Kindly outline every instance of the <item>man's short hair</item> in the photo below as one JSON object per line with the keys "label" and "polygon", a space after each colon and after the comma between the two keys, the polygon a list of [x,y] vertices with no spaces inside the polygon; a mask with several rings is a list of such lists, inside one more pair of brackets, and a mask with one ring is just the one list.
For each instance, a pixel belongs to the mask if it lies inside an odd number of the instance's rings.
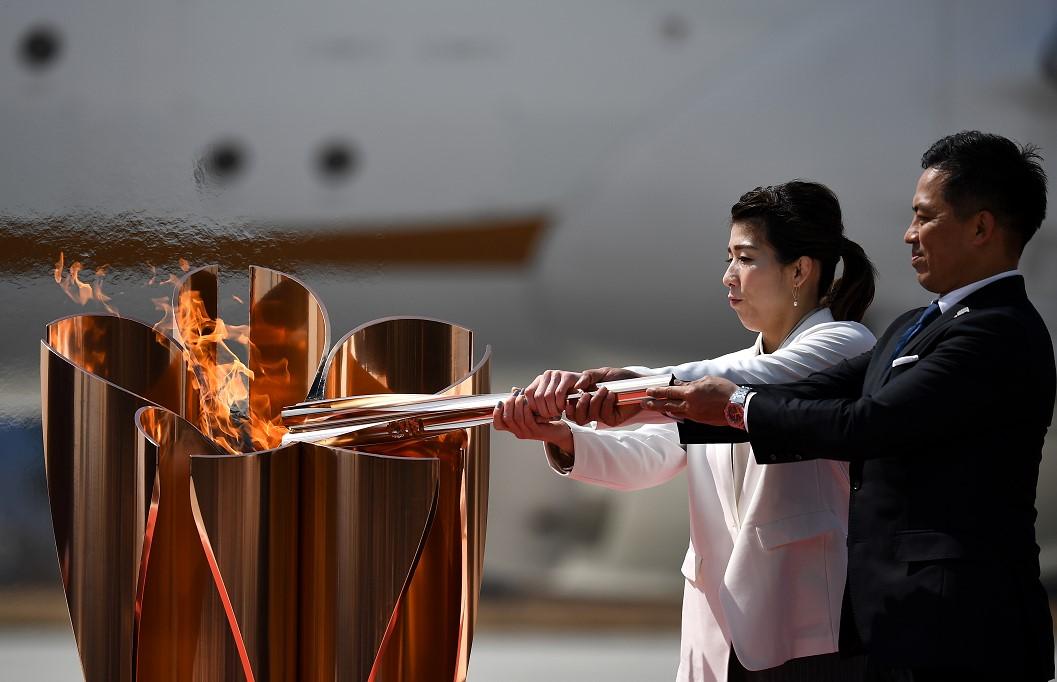
{"label": "man's short hair", "polygon": [[923,155],[921,161],[922,169],[934,168],[944,173],[943,196],[960,217],[981,210],[991,211],[999,224],[1011,230],[1019,239],[1020,252],[1040,227],[1046,213],[1046,174],[1040,163],[1042,159],[1034,145],[1019,146],[1003,136],[975,131],[963,131],[945,137],[933,144]]}

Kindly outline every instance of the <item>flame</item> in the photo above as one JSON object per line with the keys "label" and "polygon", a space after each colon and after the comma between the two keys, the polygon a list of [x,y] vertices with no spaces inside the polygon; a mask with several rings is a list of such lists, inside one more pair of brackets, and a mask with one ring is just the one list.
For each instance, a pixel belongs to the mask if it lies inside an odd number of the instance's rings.
{"label": "flame", "polygon": [[[290,382],[291,376],[286,362],[261,367],[258,378],[233,349],[234,344],[245,346],[247,358],[253,350],[248,325],[228,325],[222,318],[211,318],[198,291],[187,289],[180,292],[175,310],[168,295],[151,299],[155,307],[161,314],[161,319],[152,327],[160,333],[170,337],[175,327],[180,333],[179,339],[198,399],[191,416],[200,430],[224,450],[232,454],[278,447],[287,430],[277,413],[271,420],[265,416],[272,413],[267,391],[259,391],[260,396],[253,396],[251,405],[250,385],[255,378],[265,385]],[[111,297],[102,290],[109,266],[104,265],[95,269],[93,278],[89,283],[80,278],[85,266],[76,260],[67,266],[61,251],[53,269],[53,278],[70,299],[82,305],[94,300],[115,315],[119,312],[110,305]],[[174,274],[161,273],[154,265],[147,263],[151,274],[147,286],[179,287],[181,280]],[[181,257],[178,262],[183,273],[191,270],[189,261]],[[237,295],[232,300],[244,303]]]}
{"label": "flame", "polygon": [[220,446],[232,454],[242,452],[244,440],[237,415],[244,415],[248,412],[249,386],[254,374],[237,356],[228,345],[230,334],[228,327],[221,318],[212,319],[198,291],[189,289],[181,292],[174,315],[188,366],[193,368],[192,382],[198,396],[198,428]]}
{"label": "flame", "polygon": [[278,447],[286,430],[278,413],[271,420],[261,415],[271,414],[269,397],[265,394],[253,397],[251,404],[250,386],[253,381],[290,381],[290,374],[285,362],[276,367],[261,367],[260,377],[244,363],[232,347],[234,343],[251,349],[248,325],[228,325],[222,318],[211,318],[198,291],[188,289],[181,292],[174,315],[188,365],[194,368],[192,379],[198,398],[197,424],[200,430],[226,451],[233,454]]}
{"label": "flame", "polygon": [[[254,381],[262,388],[251,397],[250,412],[250,419],[247,425],[247,430],[251,441],[256,449],[270,449],[280,446],[283,435],[289,430],[282,424],[281,412],[276,412],[271,420],[262,415],[273,414],[271,402],[268,389],[270,385],[287,385],[292,380],[288,360],[284,359],[274,363],[260,363]],[[246,342],[252,351],[253,347],[247,338]]]}
{"label": "flame", "polygon": [[[119,314],[116,308],[110,305],[111,297],[103,292],[102,285],[109,266],[105,265],[98,268],[94,271],[94,278],[91,283],[82,280],[80,274],[86,268],[78,261],[74,261],[65,269],[64,252],[61,252],[53,270],[53,278],[67,296],[73,301],[83,306],[92,301],[100,303],[107,311],[115,315]],[[67,273],[63,276],[64,269]]]}

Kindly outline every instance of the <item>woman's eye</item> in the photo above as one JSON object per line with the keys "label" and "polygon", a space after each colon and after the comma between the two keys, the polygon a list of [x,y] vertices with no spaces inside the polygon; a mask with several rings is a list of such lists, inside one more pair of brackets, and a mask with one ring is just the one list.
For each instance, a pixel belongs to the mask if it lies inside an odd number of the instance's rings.
{"label": "woman's eye", "polygon": [[739,256],[738,258],[739,262],[746,263],[748,263],[752,262],[752,259],[748,257],[744,256]]}
{"label": "woman's eye", "polygon": [[724,262],[729,265],[734,260],[730,257],[727,257]]}

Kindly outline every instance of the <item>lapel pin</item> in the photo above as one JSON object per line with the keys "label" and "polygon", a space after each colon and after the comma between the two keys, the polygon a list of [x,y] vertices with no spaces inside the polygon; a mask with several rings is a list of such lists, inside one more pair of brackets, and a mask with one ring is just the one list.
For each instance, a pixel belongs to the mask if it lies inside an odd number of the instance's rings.
{"label": "lapel pin", "polygon": [[964,307],[957,311],[957,312],[954,317],[956,318],[970,311],[969,307]]}

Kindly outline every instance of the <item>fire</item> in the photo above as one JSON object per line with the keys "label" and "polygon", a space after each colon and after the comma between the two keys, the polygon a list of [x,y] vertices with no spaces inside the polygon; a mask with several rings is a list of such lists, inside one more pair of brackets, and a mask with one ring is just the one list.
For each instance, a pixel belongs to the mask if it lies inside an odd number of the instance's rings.
{"label": "fire", "polygon": [[174,315],[188,366],[193,368],[192,381],[199,398],[198,426],[202,432],[227,451],[234,454],[244,451],[244,440],[239,417],[248,415],[249,383],[253,378],[253,373],[237,356],[228,344],[232,333],[222,319],[211,318],[197,290],[184,290]]}
{"label": "fire", "polygon": [[260,377],[244,363],[232,347],[234,343],[252,351],[248,325],[227,325],[222,318],[211,318],[198,292],[193,290],[181,291],[178,305],[174,315],[189,366],[194,368],[193,382],[199,397],[197,426],[221,447],[232,454],[278,447],[286,430],[278,413],[271,419],[264,415],[271,414],[269,397],[264,393],[251,399],[250,382],[290,381],[290,375],[286,367],[261,367]]}
{"label": "fire", "polygon": [[103,292],[102,285],[109,266],[105,265],[95,269],[94,278],[91,283],[81,280],[80,273],[85,269],[81,262],[75,260],[66,269],[65,264],[64,252],[60,252],[59,258],[54,267],[53,272],[54,280],[71,300],[83,306],[92,301],[100,303],[108,312],[117,315],[118,311],[109,302],[113,299]]}
{"label": "fire", "polygon": [[[220,318],[211,318],[197,290],[188,289],[181,292],[175,310],[169,295],[153,298],[154,307],[163,314],[153,329],[170,337],[176,328],[198,400],[194,415],[188,415],[199,429],[224,450],[233,454],[278,447],[286,431],[277,412],[270,420],[271,406],[266,390],[251,399],[250,385],[256,378],[263,386],[289,382],[291,378],[287,365],[261,366],[258,377],[242,360],[235,347],[244,346],[243,358],[253,352],[248,325],[230,325]],[[53,270],[53,277],[70,299],[83,305],[95,300],[116,316],[119,312],[108,303],[112,298],[103,292],[102,285],[108,266],[96,268],[92,282],[85,282],[80,277],[85,268],[79,261],[66,266],[62,252]],[[152,265],[148,264],[151,274],[147,286],[178,286],[181,282],[177,275],[161,273]],[[191,265],[181,257],[178,262],[182,272],[190,272]],[[242,303],[242,299],[233,295],[235,301]]]}

